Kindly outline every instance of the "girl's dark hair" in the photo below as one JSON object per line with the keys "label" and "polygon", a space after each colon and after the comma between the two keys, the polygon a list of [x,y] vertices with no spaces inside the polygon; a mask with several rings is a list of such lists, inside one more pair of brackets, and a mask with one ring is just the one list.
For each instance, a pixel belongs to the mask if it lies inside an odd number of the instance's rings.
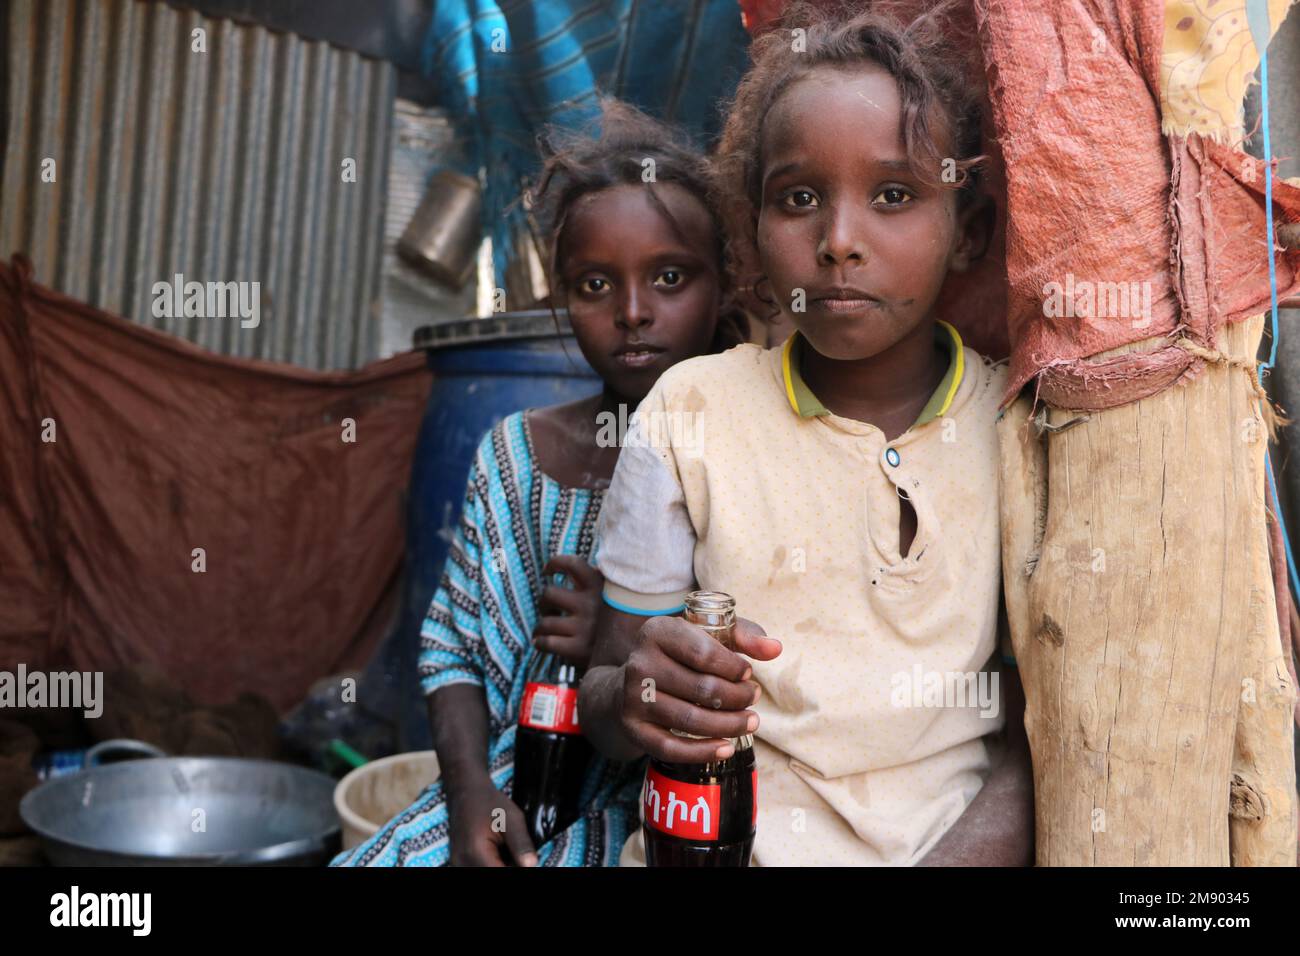
{"label": "girl's dark hair", "polygon": [[[681,231],[668,207],[657,194],[656,185],[674,183],[694,196],[707,209],[714,227],[714,249],[723,298],[714,345],[719,351],[747,339],[745,320],[732,304],[732,285],[726,268],[725,235],[709,162],[684,136],[625,102],[605,97],[601,103],[596,132],[550,129],[538,137],[544,168],[528,195],[532,215],[543,229],[548,255],[547,279],[553,291],[562,286],[561,269],[564,253],[564,231],[570,211],[579,197],[620,185],[645,186],[652,202],[676,233]],[[647,160],[653,160],[654,181],[646,182]]]}
{"label": "girl's dark hair", "polygon": [[[860,0],[850,4],[822,2],[816,5],[798,2],[786,11],[778,26],[756,39],[751,49],[752,66],[741,81],[729,109],[717,157],[716,190],[729,238],[727,248],[730,264],[743,290],[750,291],[760,277],[755,232],[762,188],[761,139],[764,120],[775,103],[792,84],[819,68],[848,69],[867,62],[881,67],[897,80],[902,104],[901,136],[914,173],[929,185],[958,189],[960,204],[975,200],[979,168],[987,158],[981,155],[981,102],[970,51],[971,21],[960,0],[938,0],[917,16],[918,0],[877,0],[864,7]],[[944,131],[948,136],[953,183],[942,177],[945,155],[939,144]]]}

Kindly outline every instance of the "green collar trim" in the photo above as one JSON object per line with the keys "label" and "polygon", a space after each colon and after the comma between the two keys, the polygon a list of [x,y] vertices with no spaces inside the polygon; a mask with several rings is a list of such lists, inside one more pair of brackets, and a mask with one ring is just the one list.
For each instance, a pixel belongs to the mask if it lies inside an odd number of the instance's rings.
{"label": "green collar trim", "polygon": [[[936,341],[945,347],[950,357],[948,370],[911,427],[918,427],[946,413],[952,402],[964,374],[963,342],[957,330],[947,322],[938,319],[935,326]],[[788,401],[796,414],[803,418],[828,415],[829,411],[815,396],[804,381],[799,371],[799,357],[805,341],[797,330],[787,339],[782,348],[782,375]]]}

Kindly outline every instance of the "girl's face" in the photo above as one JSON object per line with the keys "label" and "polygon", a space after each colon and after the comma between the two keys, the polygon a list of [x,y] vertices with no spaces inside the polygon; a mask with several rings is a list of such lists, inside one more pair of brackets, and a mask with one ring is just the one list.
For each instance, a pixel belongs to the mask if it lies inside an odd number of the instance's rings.
{"label": "girl's face", "polygon": [[763,180],[757,230],[760,261],[781,310],[824,357],[841,360],[865,359],[887,350],[927,320],[948,271],[966,269],[972,248],[968,216],[958,214],[955,190],[925,186],[910,169],[900,131],[901,99],[896,80],[880,67],[856,67],[852,70],[819,69],[794,83],[768,112],[761,138]]}
{"label": "girl's face", "polygon": [[[613,392],[636,403],[645,396],[663,371],[684,359],[706,353],[713,338],[722,297],[714,224],[706,207],[687,190],[673,183],[650,186],[620,185],[584,195],[575,202],[565,224],[559,273],[571,323],[584,356]],[[671,214],[671,222],[650,196],[650,188]]]}

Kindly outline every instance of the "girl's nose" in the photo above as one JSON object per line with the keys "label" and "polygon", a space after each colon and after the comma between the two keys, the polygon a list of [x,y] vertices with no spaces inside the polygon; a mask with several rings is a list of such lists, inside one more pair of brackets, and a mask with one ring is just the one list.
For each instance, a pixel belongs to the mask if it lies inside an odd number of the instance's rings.
{"label": "girl's nose", "polygon": [[621,327],[636,328],[650,324],[653,320],[653,315],[649,303],[649,297],[634,287],[628,289],[622,297],[618,314],[617,322]]}
{"label": "girl's nose", "polygon": [[842,208],[831,208],[829,221],[816,250],[818,265],[828,266],[841,265],[850,262],[861,264],[867,260],[867,247],[863,230],[857,217],[852,211]]}

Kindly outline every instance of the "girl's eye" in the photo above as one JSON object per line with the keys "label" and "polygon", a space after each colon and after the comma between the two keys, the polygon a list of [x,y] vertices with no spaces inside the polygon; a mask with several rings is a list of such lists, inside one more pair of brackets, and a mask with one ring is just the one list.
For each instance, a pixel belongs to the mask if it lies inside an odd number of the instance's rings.
{"label": "girl's eye", "polygon": [[805,208],[813,206],[817,204],[817,198],[810,190],[798,189],[787,194],[784,201],[789,205],[799,208]]}
{"label": "girl's eye", "polygon": [[580,281],[578,287],[581,293],[593,295],[602,293],[608,290],[609,284],[605,279],[598,277],[590,277]]}
{"label": "girl's eye", "polygon": [[670,288],[678,286],[683,280],[683,276],[680,271],[670,269],[662,271],[655,279],[653,284],[657,286]]}
{"label": "girl's eye", "polygon": [[878,192],[872,199],[873,204],[897,206],[913,201],[914,197],[905,189],[898,187],[886,187]]}

